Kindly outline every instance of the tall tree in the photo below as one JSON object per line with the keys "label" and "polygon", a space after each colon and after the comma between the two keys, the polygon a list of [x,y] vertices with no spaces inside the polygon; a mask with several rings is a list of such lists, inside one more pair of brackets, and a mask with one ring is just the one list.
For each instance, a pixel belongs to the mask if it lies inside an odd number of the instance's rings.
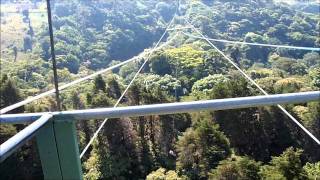
{"label": "tall tree", "polygon": [[261,164],[261,163],[257,162],[253,160],[248,157],[235,156],[222,161],[219,164],[216,168],[211,171],[209,175],[210,179],[223,180],[234,180],[238,179],[259,180],[261,179],[259,172]]}
{"label": "tall tree", "polygon": [[100,90],[103,90],[101,91],[106,92],[106,83],[102,77],[103,76],[99,75],[94,79],[94,91],[97,92]]}
{"label": "tall tree", "polygon": [[[7,106],[11,105],[21,100],[21,97],[19,91],[16,87],[11,78],[10,78],[6,75],[4,75],[0,80],[0,107],[3,108]],[[11,111],[12,113],[16,113],[23,112],[25,108],[21,107]]]}
{"label": "tall tree", "polygon": [[[133,128],[132,124],[131,119],[127,118],[121,119],[110,119],[107,121],[105,129],[103,133],[107,138],[109,146],[109,150],[111,155],[111,161],[112,161],[109,174],[108,176],[114,178],[126,179],[131,178],[135,179],[141,177],[140,166],[140,162],[139,157],[140,151],[136,144],[137,136]],[[109,172],[103,172],[107,174]]]}
{"label": "tall tree", "polygon": [[14,57],[14,62],[16,62],[18,53],[18,50],[16,46],[13,47]]}
{"label": "tall tree", "polygon": [[270,163],[270,165],[264,165],[261,170],[261,174],[263,178],[268,178],[275,175],[272,174],[277,174],[287,179],[306,179],[304,178],[308,176],[303,168],[302,169],[303,165],[301,159],[302,150],[298,149],[295,149],[291,147],[285,151],[278,157],[273,157]]}
{"label": "tall tree", "polygon": [[211,121],[203,119],[196,127],[188,129],[179,140],[177,143],[177,150],[178,154],[177,163],[177,168],[181,173],[186,175],[192,179],[206,178],[210,170],[218,165],[219,161],[223,160],[229,156],[231,152],[229,142],[226,136],[222,132],[218,130],[218,126]]}
{"label": "tall tree", "polygon": [[[141,170],[143,174],[145,174],[151,171],[154,166],[154,159],[150,151],[150,145],[148,136],[147,119],[146,117],[138,117],[138,125],[137,132],[139,139],[139,143],[141,150],[141,155],[140,153],[142,169]],[[134,83],[131,87],[128,93],[128,98],[130,106],[131,105],[140,105],[143,98],[142,95],[142,88],[138,83]]]}
{"label": "tall tree", "polygon": [[[0,179],[12,179],[15,177],[23,177],[27,179],[37,178],[41,178],[42,174],[40,169],[41,167],[36,147],[34,141],[31,141],[9,157],[5,161],[1,163],[0,174]],[[0,109],[13,104],[21,100],[21,97],[19,91],[13,82],[13,80],[6,75],[5,75],[0,78]],[[8,139],[24,128],[24,125],[17,125],[1,124],[0,129],[0,143],[2,143]],[[10,111],[10,113],[20,113],[24,111],[24,107],[21,107],[14,110]],[[13,173],[17,176],[12,176]]]}
{"label": "tall tree", "polygon": [[[268,140],[266,134],[264,133],[262,124],[260,122],[260,117],[257,108],[246,108],[248,109],[231,110],[221,111],[217,111],[213,112],[213,116],[215,121],[217,121],[221,128],[226,134],[230,140],[231,144],[240,155],[249,155],[254,157],[260,160],[268,160],[269,156],[268,147],[267,149]],[[217,99],[235,97],[243,97],[252,95],[252,92],[246,80],[240,77],[234,77],[229,79],[233,79],[225,83],[223,82],[216,85],[211,91],[211,99]]]}
{"label": "tall tree", "polygon": [[107,80],[107,90],[106,90],[108,94],[109,97],[116,99],[120,98],[121,94],[121,91],[120,86],[118,81],[120,81],[116,79],[116,76],[113,76]]}

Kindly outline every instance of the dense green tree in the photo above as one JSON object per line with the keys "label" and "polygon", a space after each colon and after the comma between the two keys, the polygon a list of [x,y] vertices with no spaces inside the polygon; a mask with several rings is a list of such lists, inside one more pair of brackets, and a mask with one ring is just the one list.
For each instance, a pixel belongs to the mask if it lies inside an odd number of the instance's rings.
{"label": "dense green tree", "polygon": [[[262,160],[268,155],[266,151],[266,144],[261,144],[260,141],[265,141],[266,135],[261,134],[262,127],[255,115],[258,111],[254,108],[250,108],[246,109],[233,110],[221,111],[217,111],[213,113],[213,117],[219,124],[221,128],[226,134],[230,139],[231,144],[236,148],[236,152],[242,155],[249,155],[253,156],[258,159]],[[226,83],[221,83],[216,85],[212,90],[210,97],[214,99],[226,98],[235,97],[243,97],[251,95],[253,93],[250,89],[246,80],[240,77],[231,77],[231,80]]]}
{"label": "dense green tree", "polygon": [[23,46],[24,52],[27,52],[28,50],[32,51],[32,40],[31,36],[27,35],[26,35],[23,40]]}
{"label": "dense green tree", "polygon": [[151,74],[147,74],[139,77],[137,80],[147,91],[153,91],[153,89],[158,89],[162,91],[163,91],[163,93],[173,96],[182,94],[181,89],[181,82],[177,79],[167,74],[163,76]]}
{"label": "dense green tree", "polygon": [[138,158],[139,150],[135,143],[137,137],[136,136],[130,119],[124,118],[126,119],[111,119],[107,121],[105,129],[99,137],[97,142],[95,143],[89,159],[85,162],[85,168],[88,172],[84,175],[86,179],[122,179],[139,178],[142,174],[140,170],[140,162]]}
{"label": "dense green tree", "polygon": [[108,107],[113,105],[112,101],[113,100],[106,95],[108,94],[106,94],[101,91],[100,91],[97,93],[93,94],[93,96],[91,102],[91,106],[94,107],[102,107],[100,108]]}
{"label": "dense green tree", "polygon": [[136,144],[137,137],[132,124],[131,120],[127,118],[122,119],[111,119],[107,121],[105,129],[103,133],[106,135],[108,141],[110,154],[112,155],[111,158],[112,163],[111,164],[110,173],[106,172],[102,172],[105,174],[108,174],[109,177],[118,178],[137,178],[141,176],[140,169],[140,164],[139,155],[140,151]]}
{"label": "dense green tree", "polygon": [[169,21],[172,17],[175,11],[175,7],[166,3],[167,2],[160,2],[156,4],[156,9],[161,15],[165,21]]}
{"label": "dense green tree", "polygon": [[80,66],[79,61],[79,59],[75,56],[71,54],[69,54],[65,56],[57,56],[57,67],[60,68],[67,68],[71,74],[72,73],[77,74]]}
{"label": "dense green tree", "polygon": [[[23,177],[27,179],[37,178],[41,178],[42,174],[41,173],[41,167],[39,159],[37,154],[37,150],[34,141],[31,141],[24,145],[24,146],[14,153],[3,162],[1,163],[0,167],[0,179],[14,179],[14,177]],[[0,107],[1,109],[10,105],[16,103],[21,100],[21,96],[19,91],[14,83],[12,78],[7,76],[8,75],[3,75],[0,79]],[[23,125],[0,124],[0,142],[1,144],[13,136],[22,129],[25,127]],[[20,113],[24,111],[24,106],[13,110],[8,113]],[[16,176],[11,175],[15,174]]]}
{"label": "dense green tree", "polygon": [[274,90],[275,88],[276,93],[289,93],[298,92],[302,87],[303,86],[303,82],[298,79],[294,78],[284,78],[286,79],[281,79],[277,81],[274,85]]}
{"label": "dense green tree", "polygon": [[257,162],[253,160],[248,157],[241,157],[235,156],[237,157],[232,157],[227,159],[220,162],[218,166],[209,173],[209,179],[224,180],[237,180],[237,179],[241,180],[248,179],[253,180],[257,180],[261,179],[259,172],[261,164],[261,163]]}
{"label": "dense green tree", "polygon": [[307,175],[309,179],[319,179],[320,177],[320,162],[316,162],[318,163],[307,163],[303,168],[305,172],[306,170]]}
{"label": "dense green tree", "polygon": [[262,166],[261,171],[261,175],[264,179],[268,179],[270,177],[275,176],[276,173],[279,177],[283,177],[279,179],[303,179],[307,176],[305,170],[302,168],[303,166],[301,159],[302,150],[297,149],[296,151],[293,147],[289,148],[278,157],[273,157],[270,163],[270,165],[266,165]]}
{"label": "dense green tree", "polygon": [[[263,166],[261,173],[262,178],[274,179],[313,179],[317,173],[317,163],[310,163],[319,161],[320,155],[318,146],[306,135],[284,114],[276,107],[261,107],[234,110],[139,117],[110,121],[87,154],[83,157],[85,179],[144,179],[150,172],[149,179],[170,179],[207,178],[210,173],[216,179],[257,179],[258,163],[250,158],[268,163],[272,156],[277,156],[290,146],[303,148],[303,163],[289,163],[283,154],[279,160]],[[52,4],[54,36],[58,66],[59,82],[63,83],[72,81],[76,78],[124,61],[144,51],[145,57],[114,70],[112,74],[97,77],[92,84],[80,84],[76,92],[68,91],[61,94],[63,101],[63,109],[80,109],[112,106],[120,95],[124,84],[128,84],[141,65],[143,59],[148,58],[150,50],[144,50],[152,47],[162,34],[168,21],[174,16],[178,1],[133,1],[73,0],[57,2]],[[181,33],[166,48],[153,54],[143,72],[120,103],[120,106],[152,104],[194,100],[195,97],[213,99],[259,95],[258,90],[234,73],[233,68],[220,54],[204,41]],[[318,6],[311,2],[296,5],[279,3],[268,0],[214,0],[181,1],[174,23],[175,27],[183,27],[185,17],[206,36],[210,38],[272,44],[316,47],[320,42],[319,33],[320,23],[316,14]],[[53,79],[50,60],[50,42],[48,36],[47,22],[41,20],[46,15],[41,13],[29,14],[29,10],[13,16],[7,14],[5,10],[1,15],[1,34],[4,38],[1,42],[1,73],[12,77],[0,83],[1,107],[16,103],[22,97],[32,96],[52,88],[51,83]],[[259,46],[227,44],[216,42],[216,46],[232,58],[237,65],[247,73],[270,94],[314,90],[319,90],[319,53],[282,48],[270,48]],[[41,179],[42,177],[35,146],[29,143],[5,162],[6,168],[1,164],[0,179]],[[320,109],[318,101],[300,104],[289,105],[285,108],[319,138],[319,115]],[[98,126],[98,121],[81,121],[77,124],[81,150]],[[56,107],[54,98],[48,97],[26,106],[25,112],[55,111]],[[25,126],[0,125],[0,140],[4,141]],[[41,12],[43,2],[33,2],[30,12]],[[227,136],[237,157],[226,160],[230,153],[229,147],[225,141]],[[4,0],[4,8],[11,10],[11,2]],[[226,137],[212,124],[211,120],[220,126]],[[22,49],[16,62],[12,62],[18,50]],[[301,177],[293,177],[292,169],[300,173]],[[168,38],[172,37],[176,32],[169,31]],[[305,161],[311,162],[302,169],[302,165]],[[12,112],[19,113],[25,109],[20,109]],[[116,77],[117,72],[123,79]],[[174,148],[175,144],[183,146]]]}
{"label": "dense green tree", "polygon": [[186,114],[179,114],[175,115],[165,115],[159,116],[159,135],[157,139],[158,152],[156,155],[156,161],[159,162],[160,166],[169,169],[174,169],[175,167],[176,154],[174,145],[175,143],[178,139],[178,135],[182,132],[183,132],[190,126],[191,122],[190,118],[191,117]]}
{"label": "dense green tree", "polygon": [[155,171],[151,172],[146,178],[146,180],[165,180],[169,179],[172,180],[170,179],[179,180],[185,180],[188,178],[185,176],[181,176],[176,172],[172,170],[168,170],[164,168],[160,168]]}
{"label": "dense green tree", "polygon": [[210,75],[202,79],[195,82],[192,88],[192,93],[196,96],[200,97],[201,95],[208,96],[211,94],[214,87],[220,84],[223,84],[228,82],[229,78],[221,74],[213,74],[215,75]]}
{"label": "dense green tree", "polygon": [[312,79],[312,85],[317,88],[320,88],[320,68],[316,68],[312,69],[309,73],[309,75]]}
{"label": "dense green tree", "polygon": [[14,62],[16,62],[18,53],[18,50],[16,46],[13,47],[14,57]]}
{"label": "dense green tree", "polygon": [[304,64],[300,62],[298,62],[294,59],[286,58],[282,57],[278,57],[273,63],[272,61],[272,66],[273,68],[277,68],[282,70],[286,72],[287,73],[294,75],[303,75],[307,74],[307,66]]}
{"label": "dense green tree", "polygon": [[[16,103],[21,100],[21,96],[13,80],[6,75],[5,75],[1,77],[0,82],[0,107],[3,108],[13,104]],[[23,107],[10,111],[13,113],[23,112],[24,108]]]}
{"label": "dense green tree", "polygon": [[186,175],[192,179],[203,178],[207,177],[209,170],[217,166],[218,162],[226,158],[231,154],[228,140],[224,134],[218,130],[218,126],[209,120],[203,120],[195,127],[187,130],[179,140],[177,143],[177,150],[178,154],[177,163],[177,168],[181,173]]}
{"label": "dense green tree", "polygon": [[[265,62],[267,57],[269,53],[269,49],[264,47],[252,46],[245,46],[245,54],[248,59],[256,61]],[[250,32],[245,35],[245,40],[246,42],[259,43],[266,43],[264,38],[263,37],[263,36],[256,34],[252,32]],[[256,53],[256,52],[260,52],[261,53]]]}
{"label": "dense green tree", "polygon": [[29,10],[28,9],[24,9],[22,12],[23,17],[24,15],[23,21],[26,22],[30,21],[29,14]]}
{"label": "dense green tree", "polygon": [[151,60],[150,60],[151,62],[149,66],[150,66],[151,72],[155,73],[156,74],[163,75],[167,74],[171,74],[174,70],[171,69],[171,65],[169,64],[168,59],[165,54],[161,53],[160,55],[153,56]]}
{"label": "dense green tree", "polygon": [[303,62],[309,67],[315,67],[320,65],[320,57],[319,53],[313,52],[309,53],[308,53],[303,56]]}
{"label": "dense green tree", "polygon": [[41,56],[43,59],[48,61],[51,56],[50,51],[50,43],[49,38],[44,38],[40,40],[41,52]]}
{"label": "dense green tree", "polygon": [[116,99],[120,98],[121,94],[122,94],[121,92],[120,85],[118,81],[119,81],[119,77],[117,80],[117,76],[112,76],[112,77],[107,79],[107,86],[106,91],[108,95],[108,97],[110,97]]}
{"label": "dense green tree", "polygon": [[85,173],[84,174],[84,179],[94,180],[98,179],[109,178],[111,176],[105,173],[110,173],[110,166],[109,168],[111,161],[110,156],[110,152],[108,149],[108,144],[104,141],[102,139],[98,138],[93,144],[93,146],[92,150],[88,159],[84,164]]}
{"label": "dense green tree", "polygon": [[[154,165],[154,158],[152,154],[151,153],[150,144],[148,138],[148,128],[147,119],[144,117],[140,117],[138,118],[137,133],[139,138],[139,142],[141,150],[141,155],[140,153],[142,167],[141,171],[144,175],[151,171]],[[128,92],[128,96],[129,104],[132,105],[138,105],[142,102],[143,98],[142,93],[143,95],[141,86],[137,83],[133,83],[131,87]]]}
{"label": "dense green tree", "polygon": [[106,84],[101,75],[98,75],[94,80],[94,91],[96,92],[100,90],[104,92],[106,92]]}

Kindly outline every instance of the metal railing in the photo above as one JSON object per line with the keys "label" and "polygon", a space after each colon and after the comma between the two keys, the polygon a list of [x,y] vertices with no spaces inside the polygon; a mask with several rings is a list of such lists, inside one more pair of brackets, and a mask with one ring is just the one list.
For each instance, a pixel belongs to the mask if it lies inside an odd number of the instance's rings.
{"label": "metal railing", "polygon": [[39,119],[35,121],[31,124],[22,130],[12,137],[2,144],[0,146],[0,162],[4,161],[5,159],[11,155],[14,151],[20,147],[27,141],[33,137],[36,133],[44,124],[48,122],[51,117],[52,119],[52,114],[51,114],[45,113],[47,114],[43,114]]}
{"label": "metal railing", "polygon": [[282,104],[307,102],[320,100],[320,91],[312,91],[310,92],[293,93],[285,94],[269,95],[221,99],[198,101],[170,103],[124,107],[110,108],[104,108],[81,110],[54,112],[35,113],[15,114],[6,114],[0,116],[0,120],[1,124],[6,123],[14,124],[31,123],[30,125],[0,145],[0,160],[2,162],[29,139],[36,136],[42,166],[45,179],[82,179],[82,173],[77,140],[74,123],[77,120],[83,120],[109,118],[132,117],[151,115],[157,115],[192,112],[206,110],[219,110],[234,109]]}
{"label": "metal railing", "polygon": [[[232,109],[252,107],[272,105],[280,104],[295,103],[312,101],[316,100],[320,98],[320,91],[313,91],[309,92],[294,93],[271,95],[267,96],[263,95],[259,96],[232,98],[220,99],[197,101],[188,102],[166,103],[149,105],[133,106],[126,107],[104,108],[90,109],[82,110],[78,110],[55,112],[50,112],[54,116],[64,116],[71,117],[75,120],[82,120],[95,119],[110,118],[129,117],[140,116],[153,115],[170,114],[206,110],[219,110]],[[44,113],[36,113],[14,114],[5,114],[0,116],[1,123],[10,123],[17,124],[30,123],[34,121],[49,112],[42,112]]]}

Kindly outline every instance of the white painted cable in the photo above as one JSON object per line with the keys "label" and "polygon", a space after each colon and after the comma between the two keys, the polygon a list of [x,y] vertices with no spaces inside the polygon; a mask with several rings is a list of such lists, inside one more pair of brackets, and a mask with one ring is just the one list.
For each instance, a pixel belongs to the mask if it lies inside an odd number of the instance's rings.
{"label": "white painted cable", "polygon": [[[107,68],[96,72],[92,74],[76,80],[58,87],[60,91],[61,91],[67,88],[75,85],[82,82],[93,78],[101,74],[105,73],[121,66],[127,64],[136,60],[140,60],[143,56],[144,57],[150,53],[150,51],[146,51],[148,52],[143,52],[139,55],[127,60]],[[55,93],[55,89],[53,89],[48,91],[47,91],[35,96],[31,97],[19,102],[12,105],[6,107],[0,110],[0,114],[3,114],[22,106],[30,103],[34,101],[50,95],[54,93]],[[160,49],[167,45],[166,43],[165,43],[160,46],[156,49]]]}
{"label": "white painted cable", "polygon": [[[92,78],[96,76],[111,70],[133,61],[137,59],[137,57],[135,57],[128,60],[115,65],[102,70],[94,73],[85,77],[81,78],[66,84],[59,87],[59,90],[63,90],[69,87],[77,84],[81,82]],[[38,95],[28,98],[22,101],[6,107],[0,110],[0,114],[3,114],[7,112],[15,109],[22,106],[32,102],[41,98],[45,97],[54,93],[55,92],[55,88],[51,90],[47,91]]]}
{"label": "white painted cable", "polygon": [[[269,94],[263,89],[249,76],[235,63],[218,48],[206,37],[197,29],[186,19],[185,19],[187,23],[191,26],[194,31],[196,32],[205,40],[217,51],[234,66],[240,73],[254,85],[265,95],[268,96]],[[297,125],[311,138],[319,145],[320,145],[320,141],[308,130],[294,117],[282,106],[278,104],[277,106]]]}
{"label": "white painted cable", "polygon": [[[133,83],[144,67],[145,65],[149,60],[152,54],[156,49],[164,37],[168,30],[168,29],[172,24],[174,20],[175,16],[174,16],[167,27],[165,31],[160,38],[154,47],[150,52],[148,56],[144,62],[136,73],[132,80],[130,82],[127,86],[125,90],[124,90],[122,94],[115,104],[114,107],[117,107],[129,89],[130,87]],[[97,137],[99,133],[104,126],[108,119],[109,118],[107,118],[103,120],[103,121],[88,143],[84,149],[82,151],[80,155],[80,160],[87,151],[93,142]],[[175,36],[170,39],[173,39],[178,35],[176,34]]]}

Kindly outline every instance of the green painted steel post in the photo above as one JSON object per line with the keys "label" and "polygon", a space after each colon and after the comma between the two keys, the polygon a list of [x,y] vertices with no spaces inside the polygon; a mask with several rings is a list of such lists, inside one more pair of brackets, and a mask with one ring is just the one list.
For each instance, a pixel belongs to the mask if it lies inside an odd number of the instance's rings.
{"label": "green painted steel post", "polygon": [[61,172],[59,159],[58,152],[56,145],[55,133],[54,132],[53,123],[54,122],[50,121],[44,125],[37,133],[36,139],[37,141],[38,150],[40,157],[44,179],[51,179],[62,180],[62,176]]}
{"label": "green painted steel post", "polygon": [[[52,123],[48,125],[51,129],[42,129],[44,132],[39,133],[37,137],[39,152],[41,160],[44,176],[45,179],[56,179],[79,180],[83,179],[82,175],[81,162],[79,156],[79,152],[76,131],[74,121],[66,121],[65,117],[56,117]],[[58,152],[56,156],[53,156],[54,152]],[[58,163],[59,168],[60,169],[56,168]],[[54,174],[61,174],[61,179],[59,175]],[[46,131],[50,130],[50,134]]]}
{"label": "green painted steel post", "polygon": [[61,171],[62,173],[63,179],[74,180],[72,179],[78,180],[83,179],[82,175],[81,160],[80,162],[79,148],[77,138],[76,130],[74,121],[64,121],[67,119],[61,120],[55,119],[54,127],[59,155]]}

